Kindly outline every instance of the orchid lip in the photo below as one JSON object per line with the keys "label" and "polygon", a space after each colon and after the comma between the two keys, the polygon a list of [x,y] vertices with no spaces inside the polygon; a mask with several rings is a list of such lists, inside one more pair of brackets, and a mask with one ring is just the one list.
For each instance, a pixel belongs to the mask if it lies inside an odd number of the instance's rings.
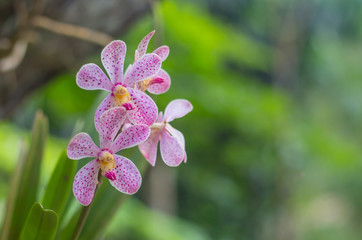
{"label": "orchid lip", "polygon": [[103,150],[100,152],[98,160],[99,160],[101,171],[104,176],[112,180],[112,179],[115,180],[113,175],[110,173],[109,172],[116,168],[116,165],[113,154],[107,149],[105,150]]}

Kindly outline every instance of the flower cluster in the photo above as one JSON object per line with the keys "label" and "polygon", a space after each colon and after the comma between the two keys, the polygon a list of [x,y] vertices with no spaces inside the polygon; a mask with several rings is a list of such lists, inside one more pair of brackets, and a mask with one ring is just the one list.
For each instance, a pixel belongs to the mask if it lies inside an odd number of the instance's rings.
{"label": "flower cluster", "polygon": [[189,101],[182,99],[172,100],[165,109],[165,113],[159,112],[156,104],[145,92],[147,91],[154,94],[160,94],[165,92],[169,89],[171,81],[167,72],[161,68],[162,63],[168,56],[170,49],[166,46],[162,46],[150,53],[146,53],[149,42],[155,31],[151,31],[140,43],[135,53],[135,60],[123,74],[126,51],[126,44],[119,40],[113,41],[104,48],[101,54],[101,61],[107,73],[108,77],[101,68],[92,63],[84,65],[77,74],[76,81],[79,87],[88,90],[105,90],[109,93],[96,110],[94,121],[100,140],[99,148],[87,133],[80,133],[73,137],[68,146],[67,154],[70,159],[78,160],[87,157],[94,158],[78,171],[73,182],[73,192],[78,201],[83,205],[87,206],[92,202],[98,181],[98,175],[100,174],[109,179],[110,183],[119,191],[126,194],[135,194],[140,187],[142,180],[141,175],[134,163],[130,160],[117,154],[120,150],[138,145],[140,151],[150,164],[154,167],[156,159],[158,142],[160,142],[161,157],[168,166],[178,166],[182,161],[186,162],[185,140],[183,134],[172,127],[169,123],[176,118],[182,117],[191,111],[193,107]]}

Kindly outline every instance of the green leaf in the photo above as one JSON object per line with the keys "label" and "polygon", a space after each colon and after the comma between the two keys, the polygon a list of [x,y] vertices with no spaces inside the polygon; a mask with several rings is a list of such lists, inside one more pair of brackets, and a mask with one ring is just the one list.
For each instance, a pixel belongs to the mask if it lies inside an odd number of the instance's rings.
{"label": "green leaf", "polygon": [[38,187],[41,163],[48,130],[48,121],[41,111],[37,111],[34,122],[29,150],[23,157],[21,157],[16,167],[14,178],[12,180],[14,187],[10,189],[7,206],[11,205],[6,217],[1,237],[4,239],[18,239],[23,225],[26,219],[28,213],[33,203],[36,202],[36,198]]}
{"label": "green leaf", "polygon": [[33,205],[26,220],[25,224],[22,230],[20,238],[22,240],[47,240],[54,239],[57,230],[58,224],[58,217],[57,213],[52,210],[44,209],[42,205],[38,202],[33,204]]}
{"label": "green leaf", "polygon": [[67,157],[66,150],[64,150],[59,158],[58,162],[55,168],[48,184],[42,201],[43,205],[47,208],[52,209],[57,212],[59,216],[62,216],[63,211],[69,195],[72,191],[72,184],[74,175],[76,171],[77,161],[71,160]]}
{"label": "green leaf", "polygon": [[58,231],[57,236],[57,240],[67,240],[71,239],[74,233],[77,223],[82,211],[82,208],[79,208],[78,210],[74,212],[74,213],[65,227],[62,228],[61,231]]}

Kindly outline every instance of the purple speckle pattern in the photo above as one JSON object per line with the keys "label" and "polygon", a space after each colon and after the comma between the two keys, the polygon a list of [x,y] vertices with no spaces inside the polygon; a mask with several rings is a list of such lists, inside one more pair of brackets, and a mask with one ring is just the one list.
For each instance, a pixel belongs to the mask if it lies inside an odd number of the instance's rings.
{"label": "purple speckle pattern", "polygon": [[178,118],[185,116],[187,114],[192,111],[193,107],[191,103],[188,101],[184,99],[178,99],[171,101],[167,106],[165,110],[164,119],[166,122],[170,122],[175,119]]}
{"label": "purple speckle pattern", "polygon": [[164,45],[165,46],[162,46],[153,51],[153,53],[158,54],[156,55],[160,56],[161,60],[164,61],[166,60],[169,54],[169,47]]}
{"label": "purple speckle pattern", "polygon": [[156,166],[155,165],[157,155],[157,151],[158,143],[160,138],[160,134],[161,132],[157,129],[152,129],[150,135],[146,141],[138,145],[139,149],[142,154],[146,159],[152,166]]}
{"label": "purple speckle pattern", "polygon": [[153,54],[147,54],[145,55],[135,62],[125,76],[123,83],[124,85],[128,86],[132,86],[135,82],[147,79],[153,76],[158,73],[161,67],[162,62],[161,58],[157,55],[152,53]]}
{"label": "purple speckle pattern", "polygon": [[162,82],[154,81],[154,82],[151,80],[149,85],[147,89],[150,93],[157,94],[161,94],[167,92],[170,87],[171,81],[169,76],[165,70],[161,69],[160,70],[153,78],[153,79],[157,79],[158,78],[162,79]]}
{"label": "purple speckle pattern", "polygon": [[96,187],[97,182],[98,172],[100,168],[99,161],[96,159],[94,159],[80,169],[77,173],[74,179],[73,186],[73,191],[74,195],[76,198],[82,205],[87,206],[91,203],[94,196],[94,192]]}
{"label": "purple speckle pattern", "polygon": [[109,93],[98,107],[95,113],[94,121],[95,125],[96,128],[99,133],[99,128],[98,123],[101,116],[104,112],[111,108],[112,102],[114,99],[114,98],[111,93],[110,94]]}
{"label": "purple speckle pattern", "polygon": [[126,194],[133,194],[137,192],[141,185],[142,181],[141,175],[138,170],[134,163],[128,159],[124,157],[114,154],[114,156],[115,162],[117,166],[116,167],[113,171],[116,175],[116,180],[112,181],[110,181],[111,185],[113,186],[119,191]]}
{"label": "purple speckle pattern", "polygon": [[150,41],[155,32],[156,31],[153,31],[151,32],[144,37],[139,44],[137,49],[136,60],[146,54],[147,48]]}
{"label": "purple speckle pattern", "polygon": [[96,157],[100,150],[95,144],[91,138],[87,133],[82,132],[73,137],[68,146],[67,150],[67,154],[70,159],[76,160],[87,157]]}
{"label": "purple speckle pattern", "polygon": [[95,90],[100,89],[104,90],[111,91],[113,85],[101,69],[96,65],[92,63],[82,66],[82,67],[79,71],[76,76],[76,81],[78,86],[83,89],[90,90]]}
{"label": "purple speckle pattern", "polygon": [[99,120],[98,127],[98,131],[100,138],[100,145],[101,149],[108,148],[109,148],[116,135],[120,129],[126,117],[125,113],[125,109],[121,107],[115,107],[117,108],[112,108],[104,112],[101,116]]}
{"label": "purple speckle pattern", "polygon": [[150,133],[150,128],[146,125],[134,125],[125,129],[120,133],[112,144],[110,148],[113,153],[115,153],[121,150],[122,149],[129,148],[135,146],[140,143],[144,142],[148,137]]}
{"label": "purple speckle pattern", "polygon": [[106,46],[103,50],[101,54],[101,58],[103,65],[107,72],[110,78],[113,83],[117,83],[122,81],[124,63],[126,52],[126,45],[123,41],[119,40],[115,40],[117,41],[113,41]]}
{"label": "purple speckle pattern", "polygon": [[161,136],[160,142],[160,146],[161,156],[166,165],[173,167],[177,166],[183,161],[185,156],[185,152],[181,145],[179,143],[176,138],[172,137],[167,131],[162,131]]}
{"label": "purple speckle pattern", "polygon": [[135,110],[127,111],[127,116],[130,122],[134,124],[145,124],[149,126],[151,126],[155,121],[157,117],[158,110],[156,105],[152,98],[148,96],[148,95],[138,90],[127,88],[129,92],[131,99],[130,101]]}

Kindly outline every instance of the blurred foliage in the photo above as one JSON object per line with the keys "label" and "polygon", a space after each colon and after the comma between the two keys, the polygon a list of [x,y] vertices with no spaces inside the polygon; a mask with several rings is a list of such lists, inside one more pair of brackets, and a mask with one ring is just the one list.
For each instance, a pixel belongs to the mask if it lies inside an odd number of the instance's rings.
{"label": "blurred foliage", "polygon": [[[130,239],[220,239],[359,239],[362,234],[360,229],[362,205],[360,170],[362,166],[361,156],[362,110],[361,106],[362,70],[360,66],[362,27],[361,21],[362,5],[360,1],[288,1],[284,0],[224,1],[203,0],[198,2],[163,1],[155,6],[163,30],[156,32],[163,37],[162,44],[170,45],[170,55],[162,67],[171,75],[172,85],[166,94],[153,96],[161,112],[174,98],[187,98],[194,106],[193,112],[182,119],[176,120],[171,124],[185,134],[188,162],[171,171],[178,171],[178,216],[168,216],[150,210],[131,198],[116,215],[115,220],[108,224],[107,239],[116,239],[126,235]],[[96,136],[93,124],[94,110],[101,100],[98,92],[85,91],[75,86],[76,69],[70,73],[65,73],[36,93],[13,118],[18,128],[6,123],[0,124],[0,177],[3,181],[0,190],[3,197],[7,188],[6,182],[15,166],[13,150],[19,149],[19,139],[27,136],[19,127],[27,127],[36,109],[40,107],[49,116],[50,132],[67,140],[51,138],[46,149],[44,175],[49,174],[54,166],[54,159],[66,145],[78,120],[85,123],[85,128]],[[127,44],[127,62],[132,63],[134,50],[144,35],[153,29],[152,16],[148,14],[122,38]],[[129,152],[129,157],[139,162],[143,161],[138,153]],[[101,66],[98,54],[90,60]],[[159,46],[151,42],[149,52]],[[68,217],[77,212],[75,207]]]}

